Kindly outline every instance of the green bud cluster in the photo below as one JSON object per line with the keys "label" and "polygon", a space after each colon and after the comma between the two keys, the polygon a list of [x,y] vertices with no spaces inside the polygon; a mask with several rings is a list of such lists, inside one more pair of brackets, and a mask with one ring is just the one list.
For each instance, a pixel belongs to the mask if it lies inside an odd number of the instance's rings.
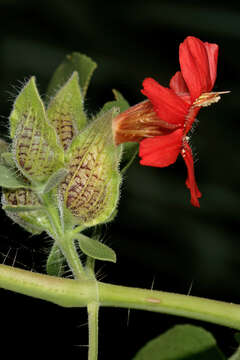
{"label": "green bud cluster", "polygon": [[[84,110],[84,99],[89,81],[96,64],[90,59],[84,55],[76,53],[69,57],[65,61],[57,70],[50,84],[48,93],[51,99],[46,107],[39,94],[34,77],[30,78],[17,97],[10,115],[10,137],[12,141],[8,146],[2,140],[1,153],[1,167],[6,177],[5,181],[0,179],[0,184],[3,188],[2,204],[4,209],[11,218],[33,234],[45,231],[50,231],[51,225],[45,212],[44,206],[43,195],[48,193],[54,206],[58,208],[63,226],[83,225],[85,227],[91,226],[108,221],[115,210],[118,202],[121,179],[119,164],[121,157],[121,148],[114,145],[112,133],[112,120],[119,112],[117,100],[112,102],[111,106],[107,106],[93,119],[88,119]],[[124,103],[122,97],[120,105]]]}
{"label": "green bud cluster", "polygon": [[[88,85],[96,64],[87,56],[77,53],[73,53],[60,65],[54,74],[47,92],[47,101],[43,102],[37,89],[35,77],[31,77],[17,97],[9,118],[10,124],[10,145],[1,139],[0,146],[0,185],[3,189],[2,194],[2,202],[3,208],[11,219],[33,234],[37,234],[45,231],[56,240],[59,233],[65,233],[64,229],[73,230],[76,226],[85,228],[110,221],[116,213],[122,171],[126,170],[136,153],[136,148],[126,145],[122,161],[122,168],[120,172],[120,163],[122,156],[122,146],[115,146],[112,131],[112,121],[120,112],[128,108],[128,103],[118,91],[114,90],[115,100],[106,103],[98,115],[93,118],[88,118],[85,111],[84,102]],[[102,243],[98,245],[81,236],[80,247],[88,255],[98,258],[104,258],[106,254]],[[48,212],[54,212],[55,224]]]}

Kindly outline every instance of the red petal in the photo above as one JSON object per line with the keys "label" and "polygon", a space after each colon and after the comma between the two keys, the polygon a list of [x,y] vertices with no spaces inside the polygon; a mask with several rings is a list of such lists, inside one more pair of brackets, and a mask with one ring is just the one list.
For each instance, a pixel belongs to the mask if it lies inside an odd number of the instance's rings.
{"label": "red petal", "polygon": [[175,124],[181,126],[185,123],[185,117],[189,109],[189,105],[184,102],[179,96],[177,96],[173,90],[162,86],[155,81],[153,78],[148,78],[143,81],[143,88],[142,93],[149,98],[153,106],[154,110],[157,114],[159,118],[166,122],[171,124]]}
{"label": "red petal", "polygon": [[181,150],[182,146],[182,141],[183,131],[182,129],[178,129],[166,135],[158,136],[151,138],[147,138],[141,141],[140,144],[139,155],[142,159],[141,158],[140,164],[150,166],[161,167],[165,167],[173,164],[176,160]]}
{"label": "red petal", "polygon": [[171,78],[170,83],[170,87],[176,94],[183,93],[188,93],[188,89],[183,77],[180,71],[177,71],[173,77]]}
{"label": "red petal", "polygon": [[217,70],[218,56],[218,52],[219,48],[217,44],[211,44],[206,42],[204,43],[208,56],[209,66],[211,82],[211,87],[208,91],[212,90],[213,87],[216,80]]}
{"label": "red petal", "polygon": [[180,96],[182,100],[186,102],[187,104],[191,105],[191,98],[186,84],[184,80],[180,71],[178,71],[171,79],[169,84],[171,89],[179,96]]}
{"label": "red petal", "polygon": [[211,69],[214,67],[211,54],[212,50],[207,50],[209,46],[204,44],[202,41],[194,37],[189,36],[180,44],[179,51],[179,58],[181,70],[184,79],[191,95],[192,101],[193,103],[203,92],[207,92],[212,89],[213,71],[212,69],[210,75],[210,67],[209,63],[208,54],[210,55],[211,61]]}
{"label": "red petal", "polygon": [[190,146],[186,142],[184,145],[184,150],[182,150],[182,155],[186,165],[187,166],[188,176],[186,181],[186,185],[190,191],[191,195],[191,203],[193,206],[200,207],[199,203],[198,198],[200,198],[202,195],[198,188],[195,178],[194,169],[194,165],[192,153]]}

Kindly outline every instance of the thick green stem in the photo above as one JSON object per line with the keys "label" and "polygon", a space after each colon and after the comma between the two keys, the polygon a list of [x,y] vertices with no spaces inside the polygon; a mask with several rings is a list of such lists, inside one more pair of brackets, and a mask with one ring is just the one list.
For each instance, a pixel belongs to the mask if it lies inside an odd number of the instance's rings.
{"label": "thick green stem", "polygon": [[51,302],[64,307],[86,307],[88,303],[96,300],[96,285],[95,281],[89,280],[83,280],[81,281],[56,277],[32,272],[4,265],[0,265],[0,287],[9,290]]}
{"label": "thick green stem", "polygon": [[60,278],[29,272],[31,271],[22,270],[4,265],[0,265],[0,286],[6,289],[49,301],[67,307],[84,307],[91,303],[96,302],[96,284],[98,291],[99,306],[103,306],[138,309],[162,313],[182,316],[211,322],[216,324],[228,326],[235,329],[240,330],[240,305],[190,296],[159,291],[126,287],[109,284],[101,283],[94,280],[86,280],[80,281]]}
{"label": "thick green stem", "polygon": [[139,309],[158,312],[168,314],[177,315],[210,322],[231,327],[240,330],[240,305],[186,295],[165,292],[152,290],[133,288],[102,283],[99,283],[99,300],[102,306],[111,306],[131,309]]}

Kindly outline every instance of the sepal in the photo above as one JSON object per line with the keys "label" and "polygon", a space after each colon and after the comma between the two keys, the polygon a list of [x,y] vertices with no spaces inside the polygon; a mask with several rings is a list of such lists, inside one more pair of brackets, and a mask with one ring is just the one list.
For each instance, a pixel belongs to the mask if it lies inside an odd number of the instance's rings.
{"label": "sepal", "polygon": [[73,54],[67,55],[63,62],[59,66],[55,72],[51,80],[47,92],[47,96],[51,97],[55,95],[56,91],[62,87],[75,71],[78,73],[79,79],[79,85],[84,98],[85,97],[89,83],[93,73],[97,66],[97,64],[89,57],[83,54],[75,52]]}
{"label": "sepal", "polygon": [[119,109],[121,113],[129,108],[129,104],[127,101],[120,92],[114,89],[113,90],[114,98],[115,98],[114,100],[106,102],[99,113],[98,116],[100,116],[106,112],[110,110],[114,107],[120,108]]}
{"label": "sepal", "polygon": [[59,90],[54,98],[52,98],[47,110],[47,115],[49,120],[53,125],[57,133],[60,143],[65,151],[71,143],[73,138],[85,127],[87,120],[86,116],[83,109],[83,95],[80,89],[79,84],[79,80],[78,73],[74,72],[70,78],[63,87]]}

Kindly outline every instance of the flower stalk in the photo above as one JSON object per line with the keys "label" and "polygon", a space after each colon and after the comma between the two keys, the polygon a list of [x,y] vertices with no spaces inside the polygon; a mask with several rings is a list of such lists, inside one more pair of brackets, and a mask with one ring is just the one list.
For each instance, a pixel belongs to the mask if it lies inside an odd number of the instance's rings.
{"label": "flower stalk", "polygon": [[88,360],[97,360],[98,358],[98,324],[99,306],[98,302],[92,302],[87,305],[88,315],[88,321],[89,339],[89,343]]}

